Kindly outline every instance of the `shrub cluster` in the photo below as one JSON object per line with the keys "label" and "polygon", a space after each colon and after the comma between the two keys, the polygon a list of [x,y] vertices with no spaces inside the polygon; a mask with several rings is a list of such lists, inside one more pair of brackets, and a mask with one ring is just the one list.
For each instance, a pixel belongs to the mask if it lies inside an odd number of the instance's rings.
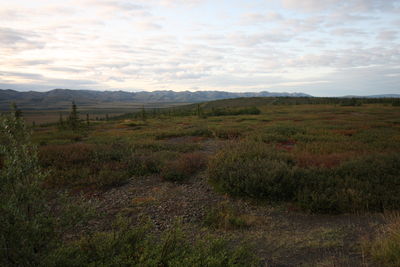
{"label": "shrub cluster", "polygon": [[238,209],[228,203],[224,202],[216,206],[211,208],[206,214],[204,221],[205,225],[212,228],[219,229],[229,230],[233,229],[237,229],[248,228],[249,224],[245,217],[240,213]]}
{"label": "shrub cluster", "polygon": [[247,107],[243,108],[238,108],[234,109],[230,108],[212,108],[210,111],[203,113],[207,116],[219,116],[238,115],[257,115],[261,113],[261,111],[256,107]]}
{"label": "shrub cluster", "polygon": [[363,244],[367,252],[371,255],[373,260],[380,266],[390,266],[394,267],[396,266],[400,266],[400,217],[398,213],[393,215],[385,217],[388,222],[383,228],[381,233],[376,239],[371,242],[367,242]]}
{"label": "shrub cluster", "polygon": [[111,186],[120,185],[134,175],[144,175],[159,172],[162,159],[164,156],[162,152],[154,153],[122,143],[107,144],[103,145],[87,144],[77,143],[79,144],[53,145],[48,145],[40,148],[40,162],[43,167],[50,170],[50,174],[46,180],[48,185],[53,186],[85,186],[90,185],[99,188],[105,188]]}
{"label": "shrub cluster", "polygon": [[20,118],[9,116],[6,117],[0,116],[0,135],[1,139],[0,148],[0,154],[3,162],[0,174],[0,266],[33,266],[39,263],[43,253],[53,246],[54,237],[56,234],[54,230],[55,222],[54,218],[48,215],[50,210],[46,202],[46,196],[40,186],[46,175],[38,167],[36,151],[30,143],[28,131]]}
{"label": "shrub cluster", "polygon": [[66,245],[60,248],[48,257],[45,266],[114,266],[217,266],[259,266],[260,262],[250,251],[247,247],[242,245],[235,248],[229,248],[226,240],[221,239],[199,238],[193,243],[186,240],[178,227],[164,233],[161,237],[157,238],[150,233],[151,228],[147,225],[133,228],[129,226],[128,221],[123,219],[119,219],[111,232],[101,232]]}
{"label": "shrub cluster", "polygon": [[271,146],[258,142],[238,142],[226,147],[216,154],[214,158],[209,161],[208,172],[210,182],[219,190],[234,195],[266,199],[272,201],[294,201],[300,204],[303,208],[312,212],[325,213],[333,213],[359,211],[380,211],[388,209],[398,209],[400,202],[400,197],[398,193],[400,189],[400,154],[373,155],[351,160],[330,168],[317,167],[307,168],[298,166],[294,160],[288,156],[277,152]]}
{"label": "shrub cluster", "polygon": [[292,198],[294,189],[292,163],[281,154],[277,153],[269,146],[262,143],[248,142],[240,142],[238,143],[232,143],[220,151],[209,161],[208,170],[210,181],[218,190],[230,193],[230,194],[240,196],[248,196],[258,198],[266,198],[272,200],[284,200]]}
{"label": "shrub cluster", "polygon": [[180,156],[175,160],[167,162],[163,167],[161,171],[161,175],[163,179],[170,181],[176,181],[181,182],[191,177],[192,175],[205,168],[207,164],[207,158],[205,154],[198,152],[192,153],[187,153]]}
{"label": "shrub cluster", "polygon": [[13,116],[0,116],[0,158],[2,158],[2,164],[0,171],[0,266],[40,266],[49,253],[61,243],[61,233],[69,230],[85,220],[88,210],[86,206],[78,207],[68,199],[57,194],[55,200],[53,193],[51,201],[48,192],[42,188],[42,184],[46,177],[46,173],[41,168],[39,164],[36,147],[31,144],[29,132],[20,118]]}

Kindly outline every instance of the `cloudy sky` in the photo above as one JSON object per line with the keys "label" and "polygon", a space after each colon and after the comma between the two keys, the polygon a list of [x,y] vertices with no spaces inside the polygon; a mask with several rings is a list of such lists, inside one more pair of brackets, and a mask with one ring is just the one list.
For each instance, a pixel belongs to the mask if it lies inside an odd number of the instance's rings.
{"label": "cloudy sky", "polygon": [[332,96],[352,94],[362,95],[388,93],[400,93],[400,0],[210,0],[66,0],[62,1],[30,0],[0,0],[0,87],[22,90],[46,90],[57,88],[140,91],[167,90],[218,90],[239,92],[258,91],[270,91],[303,92],[318,96]]}

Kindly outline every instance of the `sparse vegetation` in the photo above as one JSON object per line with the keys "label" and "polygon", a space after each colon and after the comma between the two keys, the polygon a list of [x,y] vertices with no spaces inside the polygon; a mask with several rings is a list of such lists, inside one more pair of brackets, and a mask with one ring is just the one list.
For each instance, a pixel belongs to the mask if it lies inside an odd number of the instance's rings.
{"label": "sparse vegetation", "polygon": [[[312,266],[321,265],[358,266],[362,260],[390,266],[393,241],[372,246],[366,259],[356,244],[367,233],[375,233],[381,223],[380,214],[371,213],[399,209],[400,139],[400,114],[394,100],[355,99],[363,105],[341,105],[342,99],[286,98],[234,99],[156,110],[137,106],[137,112],[98,120],[90,113],[90,120],[74,131],[68,125],[67,113],[63,113],[63,128],[56,123],[35,126],[31,142],[38,146],[38,154],[15,165],[10,165],[9,156],[2,152],[0,163],[2,175],[14,176],[21,172],[12,172],[13,168],[28,168],[31,161],[35,161],[41,182],[36,185],[42,196],[34,210],[44,208],[50,228],[43,227],[47,240],[34,260],[50,266],[77,266],[122,264],[180,266],[178,262],[196,266],[247,265],[242,263],[253,262],[254,257],[243,250],[240,240],[249,239],[255,246],[252,251],[270,265],[295,265],[300,262]],[[83,203],[93,203],[99,215],[88,224],[62,232],[60,214],[69,214],[62,204],[81,196]],[[15,233],[10,220],[8,224],[15,234],[36,242],[32,231]],[[142,215],[148,217],[155,226],[149,227],[136,220]],[[127,221],[110,226],[117,214],[123,214]],[[182,220],[180,227],[183,231],[174,231],[173,221],[179,216]],[[17,218],[21,213],[2,212],[11,215],[0,219]],[[11,190],[4,190],[2,199],[17,199],[9,196]],[[392,240],[395,234],[387,234],[378,240]],[[253,106],[260,111],[255,114],[239,110],[250,110]],[[9,147],[10,143],[2,136],[2,146]],[[67,192],[64,198],[59,197],[58,192]],[[34,175],[36,171],[22,171]],[[203,238],[211,234],[217,238]],[[75,221],[83,220],[77,215]],[[19,257],[18,250],[13,257]]]}
{"label": "sparse vegetation", "polygon": [[206,155],[203,153],[188,153],[182,155],[175,160],[167,162],[164,166],[161,171],[161,177],[166,180],[171,181],[175,181],[180,182],[186,180],[199,171],[205,169],[207,161],[206,160]]}
{"label": "sparse vegetation", "polygon": [[396,209],[400,203],[400,199],[396,193],[400,189],[398,185],[400,169],[400,158],[398,154],[367,156],[347,162],[331,168],[322,167],[302,168],[295,164],[295,160],[286,154],[277,152],[272,146],[261,143],[251,142],[240,142],[231,144],[216,154],[209,164],[209,174],[210,180],[219,190],[235,195],[266,199],[272,201],[282,201],[287,200],[296,201],[308,211],[324,213],[332,213],[354,211],[382,211],[390,209]]}
{"label": "sparse vegetation", "polygon": [[204,219],[204,222],[206,226],[217,229],[229,230],[236,229],[241,229],[246,228],[250,226],[250,219],[239,212],[236,207],[232,206],[229,202],[223,202],[217,206],[210,209],[207,213]]}
{"label": "sparse vegetation", "polygon": [[242,246],[235,249],[229,249],[226,240],[211,238],[197,238],[196,243],[191,245],[185,238],[183,234],[176,225],[174,229],[164,233],[161,238],[157,238],[149,232],[151,229],[149,225],[145,225],[135,228],[131,228],[126,220],[120,219],[115,223],[111,232],[102,232],[90,237],[85,237],[77,241],[60,248],[51,255],[47,260],[49,266],[90,266],[94,265],[111,266],[115,265],[124,266],[216,266],[224,267],[227,266],[259,266],[259,260],[250,252],[249,248]]}
{"label": "sparse vegetation", "polygon": [[399,214],[394,214],[386,217],[388,224],[383,227],[381,235],[371,242],[365,243],[364,242],[364,246],[376,263],[380,264],[382,266],[400,266],[400,218]]}

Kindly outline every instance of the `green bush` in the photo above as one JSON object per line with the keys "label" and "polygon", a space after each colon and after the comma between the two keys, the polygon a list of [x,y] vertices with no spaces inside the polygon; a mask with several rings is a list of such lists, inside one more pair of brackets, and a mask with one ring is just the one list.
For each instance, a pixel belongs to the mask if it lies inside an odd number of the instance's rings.
{"label": "green bush", "polygon": [[399,208],[400,204],[400,197],[398,193],[400,189],[400,158],[399,154],[389,154],[387,155],[379,155],[369,156],[345,162],[341,165],[331,169],[325,168],[315,168],[307,170],[303,170],[300,181],[301,187],[297,199],[302,206],[314,212],[332,212],[375,211],[394,210]]}
{"label": "green bush", "polygon": [[241,137],[242,137],[244,131],[243,128],[235,127],[220,127],[212,129],[212,132],[215,138],[226,139],[230,140],[233,139],[238,139]]}
{"label": "green bush", "polygon": [[49,216],[49,210],[44,192],[41,188],[41,184],[46,175],[39,168],[37,156],[35,148],[30,143],[29,138],[29,134],[21,119],[9,116],[0,118],[0,127],[1,143],[0,152],[3,159],[3,165],[0,172],[0,265],[5,266],[34,266],[39,264],[45,252],[51,248],[54,244],[55,231],[54,226],[55,222],[53,217]]}
{"label": "green bush", "polygon": [[176,227],[171,230],[166,232],[159,238],[151,234],[151,227],[148,225],[137,227],[130,227],[128,221],[120,218],[114,226],[112,232],[105,232],[97,233],[92,236],[83,238],[78,241],[70,243],[60,248],[49,256],[44,264],[46,266],[66,266],[64,267],[82,266],[183,266],[259,266],[259,262],[249,249],[243,245],[233,249],[228,247],[227,241],[221,239],[199,238],[193,243],[186,240],[180,230]]}
{"label": "green bush", "polygon": [[383,227],[382,232],[376,239],[371,242],[364,244],[364,246],[371,256],[374,261],[381,266],[390,266],[394,267],[396,266],[400,266],[400,218],[398,214],[390,217],[388,224]]}
{"label": "green bush", "polygon": [[94,182],[100,188],[105,188],[122,185],[123,184],[127,181],[127,172],[123,170],[116,170],[104,168],[98,173],[96,178]]}
{"label": "green bush", "polygon": [[293,199],[295,190],[293,163],[285,157],[278,153],[271,147],[263,143],[249,142],[240,142],[238,143],[233,143],[219,152],[209,161],[208,170],[208,175],[211,183],[220,190],[235,195],[269,199],[275,201]]}
{"label": "green bush", "polygon": [[40,148],[40,162],[43,167],[50,171],[49,175],[46,180],[47,185],[54,187],[66,187],[86,186],[88,185],[103,188],[120,185],[134,175],[145,175],[160,172],[162,163],[175,156],[175,152],[161,150],[154,152],[147,148],[145,149],[120,142],[105,145],[91,144],[80,144],[48,145]]}
{"label": "green bush", "polygon": [[277,126],[272,126],[265,129],[267,130],[260,135],[262,141],[267,143],[276,142],[284,142],[289,140],[293,140],[297,141],[306,142],[314,141],[315,137],[309,134],[304,127],[295,126],[287,125],[275,125]]}
{"label": "green bush", "polygon": [[208,111],[203,115],[208,116],[220,116],[239,115],[257,115],[261,113],[261,111],[256,107],[246,107],[244,108],[234,108],[236,109],[230,108],[212,108],[211,111]]}
{"label": "green bush", "polygon": [[212,228],[228,230],[235,229],[239,229],[248,227],[249,225],[245,217],[233,206],[228,203],[221,203],[215,207],[211,208],[207,213],[204,220],[205,225]]}
{"label": "green bush", "polygon": [[161,171],[161,177],[166,180],[171,181],[176,181],[180,182],[186,180],[199,171],[205,168],[207,163],[207,159],[205,154],[197,152],[198,153],[187,153],[182,155],[175,160],[167,162],[163,167]]}
{"label": "green bush", "polygon": [[219,190],[234,195],[265,199],[272,201],[281,201],[285,200],[298,202],[306,210],[318,213],[334,213],[364,211],[374,211],[395,210],[400,207],[400,157],[398,153],[367,156],[345,162],[340,165],[329,168],[320,167],[302,168],[296,166],[290,158],[276,152],[274,148],[260,142],[238,142],[226,147],[219,152],[209,161],[208,174],[210,182]]}
{"label": "green bush", "polygon": [[[61,240],[60,236],[63,232],[75,226],[86,218],[87,207],[79,208],[68,199],[57,194],[49,202],[49,195],[42,185],[47,175],[40,167],[36,149],[30,141],[30,135],[22,120],[15,117],[1,116],[0,121],[0,157],[2,161],[0,173],[0,266],[39,266],[51,250],[58,246]],[[50,204],[57,206],[57,210],[52,209]]]}

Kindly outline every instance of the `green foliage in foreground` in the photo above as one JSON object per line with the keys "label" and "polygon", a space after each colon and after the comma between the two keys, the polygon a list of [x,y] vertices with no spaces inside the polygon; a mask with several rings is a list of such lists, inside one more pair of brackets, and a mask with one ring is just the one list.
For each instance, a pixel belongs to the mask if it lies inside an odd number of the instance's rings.
{"label": "green foliage in foreground", "polygon": [[156,236],[149,233],[150,229],[145,226],[130,227],[126,220],[119,219],[111,232],[94,234],[71,243],[62,244],[62,233],[79,222],[83,217],[68,205],[59,205],[58,210],[64,215],[60,216],[53,215],[57,212],[50,207],[47,193],[42,187],[45,176],[40,167],[35,147],[30,143],[28,131],[20,119],[6,116],[0,119],[0,139],[1,145],[0,164],[0,266],[7,266],[179,266],[254,266],[258,265],[257,259],[246,247],[240,246],[235,249],[230,248],[226,240],[218,239],[199,239],[193,244],[186,240],[180,232],[176,229],[163,235],[160,242]]}
{"label": "green foliage in foreground", "polygon": [[290,157],[278,152],[269,145],[259,142],[239,142],[230,145],[220,151],[209,162],[208,174],[212,184],[221,191],[234,195],[265,199],[272,201],[295,201],[304,208],[312,212],[323,213],[334,213],[360,211],[382,211],[388,209],[397,209],[400,204],[400,195],[396,192],[400,192],[400,155],[396,153],[361,157],[332,168],[299,168]]}
{"label": "green foliage in foreground", "polygon": [[49,208],[46,202],[46,198],[43,190],[41,190],[40,185],[45,176],[38,166],[37,154],[34,148],[29,141],[29,135],[21,119],[11,116],[5,116],[0,119],[1,154],[2,164],[0,172],[0,265],[5,266],[34,266],[38,265],[44,252],[52,248],[54,244],[55,230],[55,221],[53,217],[49,216]]}
{"label": "green foliage in foreground", "polygon": [[86,205],[78,206],[71,202],[63,195],[58,194],[58,198],[53,200],[49,206],[49,194],[41,187],[47,175],[40,167],[36,149],[30,142],[30,135],[22,120],[15,116],[1,116],[0,121],[0,224],[0,266],[38,266],[50,251],[60,244],[62,232],[69,230],[88,218],[90,211]]}
{"label": "green foliage in foreground", "polygon": [[187,241],[180,230],[176,226],[173,230],[165,232],[161,237],[157,237],[149,233],[151,229],[148,225],[132,228],[129,226],[128,221],[120,218],[116,223],[111,232],[107,232],[97,233],[92,236],[83,238],[60,248],[47,259],[46,266],[72,266],[168,266],[255,266],[259,266],[259,262],[247,247],[243,246],[233,249],[229,249],[226,240],[220,239],[201,238],[193,244]]}
{"label": "green foliage in foreground", "polygon": [[396,266],[400,266],[400,218],[398,214],[390,219],[388,224],[384,227],[382,235],[375,240],[371,243],[364,245],[374,260],[382,266],[390,266],[394,267]]}

